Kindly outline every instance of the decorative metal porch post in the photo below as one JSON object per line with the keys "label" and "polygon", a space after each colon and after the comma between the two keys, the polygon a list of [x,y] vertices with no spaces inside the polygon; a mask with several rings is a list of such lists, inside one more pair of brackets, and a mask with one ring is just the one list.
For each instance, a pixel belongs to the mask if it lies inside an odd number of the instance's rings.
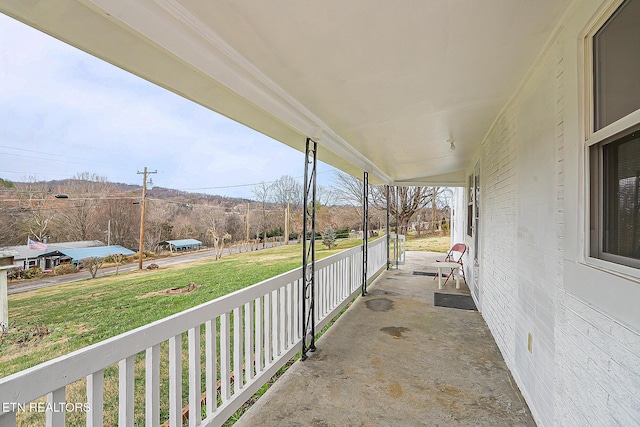
{"label": "decorative metal porch post", "polygon": [[398,246],[399,242],[399,195],[398,186],[395,186],[395,190],[396,224],[396,234],[394,247],[395,261],[396,269],[399,269],[399,255],[400,255]]}
{"label": "decorative metal porch post", "polygon": [[387,254],[387,260],[386,269],[389,270],[390,266],[390,199],[389,201],[390,193],[390,186],[386,184],[386,202],[387,200],[386,209],[386,232]]}
{"label": "decorative metal porch post", "polygon": [[362,285],[362,296],[365,296],[367,291],[367,268],[368,246],[368,172],[365,171],[363,178],[363,247],[363,262]]}
{"label": "decorative metal porch post", "polygon": [[[302,310],[302,360],[306,360],[308,351],[315,351],[315,317],[314,313],[315,309],[315,237],[316,231],[315,227],[316,221],[316,169],[317,143],[309,138],[306,140],[305,163],[304,196],[303,223],[303,262],[302,269],[303,275]],[[307,233],[310,233],[310,237],[309,242],[307,242]]]}

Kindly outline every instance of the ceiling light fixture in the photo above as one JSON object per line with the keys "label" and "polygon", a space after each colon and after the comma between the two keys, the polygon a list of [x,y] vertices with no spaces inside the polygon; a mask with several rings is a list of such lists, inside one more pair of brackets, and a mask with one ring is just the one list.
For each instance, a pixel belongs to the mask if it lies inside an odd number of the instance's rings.
{"label": "ceiling light fixture", "polygon": [[452,150],[455,150],[456,146],[455,148],[455,140],[452,138],[450,138],[446,141],[449,142],[450,146],[451,151]]}

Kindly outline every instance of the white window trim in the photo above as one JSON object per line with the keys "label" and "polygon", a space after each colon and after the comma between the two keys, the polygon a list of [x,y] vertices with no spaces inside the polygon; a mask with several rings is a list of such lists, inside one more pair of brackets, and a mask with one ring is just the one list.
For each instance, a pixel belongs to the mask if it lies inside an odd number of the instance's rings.
{"label": "white window trim", "polygon": [[583,255],[582,264],[640,283],[640,269],[592,257],[590,253],[590,225],[591,199],[590,182],[591,174],[589,158],[589,148],[640,123],[640,109],[599,130],[594,132],[594,93],[593,86],[594,82],[593,63],[593,38],[599,30],[625,0],[614,0],[598,14],[588,26],[583,35],[582,51],[580,56],[585,60],[582,68],[583,76],[583,103],[584,113],[583,118],[584,146],[582,152],[583,175],[584,213],[582,219],[584,237],[580,251]]}

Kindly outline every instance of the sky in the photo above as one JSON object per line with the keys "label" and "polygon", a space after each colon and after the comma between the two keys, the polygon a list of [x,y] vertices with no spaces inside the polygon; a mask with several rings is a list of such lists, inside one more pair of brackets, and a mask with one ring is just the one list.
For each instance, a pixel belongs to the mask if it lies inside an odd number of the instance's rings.
{"label": "sky", "polygon": [[[86,171],[106,177],[109,181],[142,185],[142,175],[136,174],[146,168],[157,173],[151,176],[153,185],[181,190],[237,197],[253,198],[254,185],[261,182],[271,182],[287,174],[302,181],[304,172],[304,157],[302,153],[259,133],[42,33],[0,13],[0,177],[13,181],[66,179]],[[319,161],[317,173],[319,185],[331,185],[335,169]]]}

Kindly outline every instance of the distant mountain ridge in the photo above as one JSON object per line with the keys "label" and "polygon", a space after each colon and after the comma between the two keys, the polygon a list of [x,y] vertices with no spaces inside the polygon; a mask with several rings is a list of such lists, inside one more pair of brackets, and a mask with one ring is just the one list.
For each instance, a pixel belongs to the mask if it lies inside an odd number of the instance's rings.
{"label": "distant mountain ridge", "polygon": [[[56,194],[65,189],[70,189],[90,183],[97,185],[107,185],[121,193],[141,194],[142,190],[142,185],[137,185],[106,181],[99,181],[70,178],[70,179],[29,182],[10,181],[0,178],[0,182],[6,191],[24,191],[35,186],[41,187],[45,192]],[[180,190],[156,186],[147,189],[147,197],[151,198],[175,200],[187,203],[193,203],[201,201],[213,202],[225,206],[234,206],[239,204],[253,202],[253,200],[249,199],[207,194],[203,193],[196,193]]]}

